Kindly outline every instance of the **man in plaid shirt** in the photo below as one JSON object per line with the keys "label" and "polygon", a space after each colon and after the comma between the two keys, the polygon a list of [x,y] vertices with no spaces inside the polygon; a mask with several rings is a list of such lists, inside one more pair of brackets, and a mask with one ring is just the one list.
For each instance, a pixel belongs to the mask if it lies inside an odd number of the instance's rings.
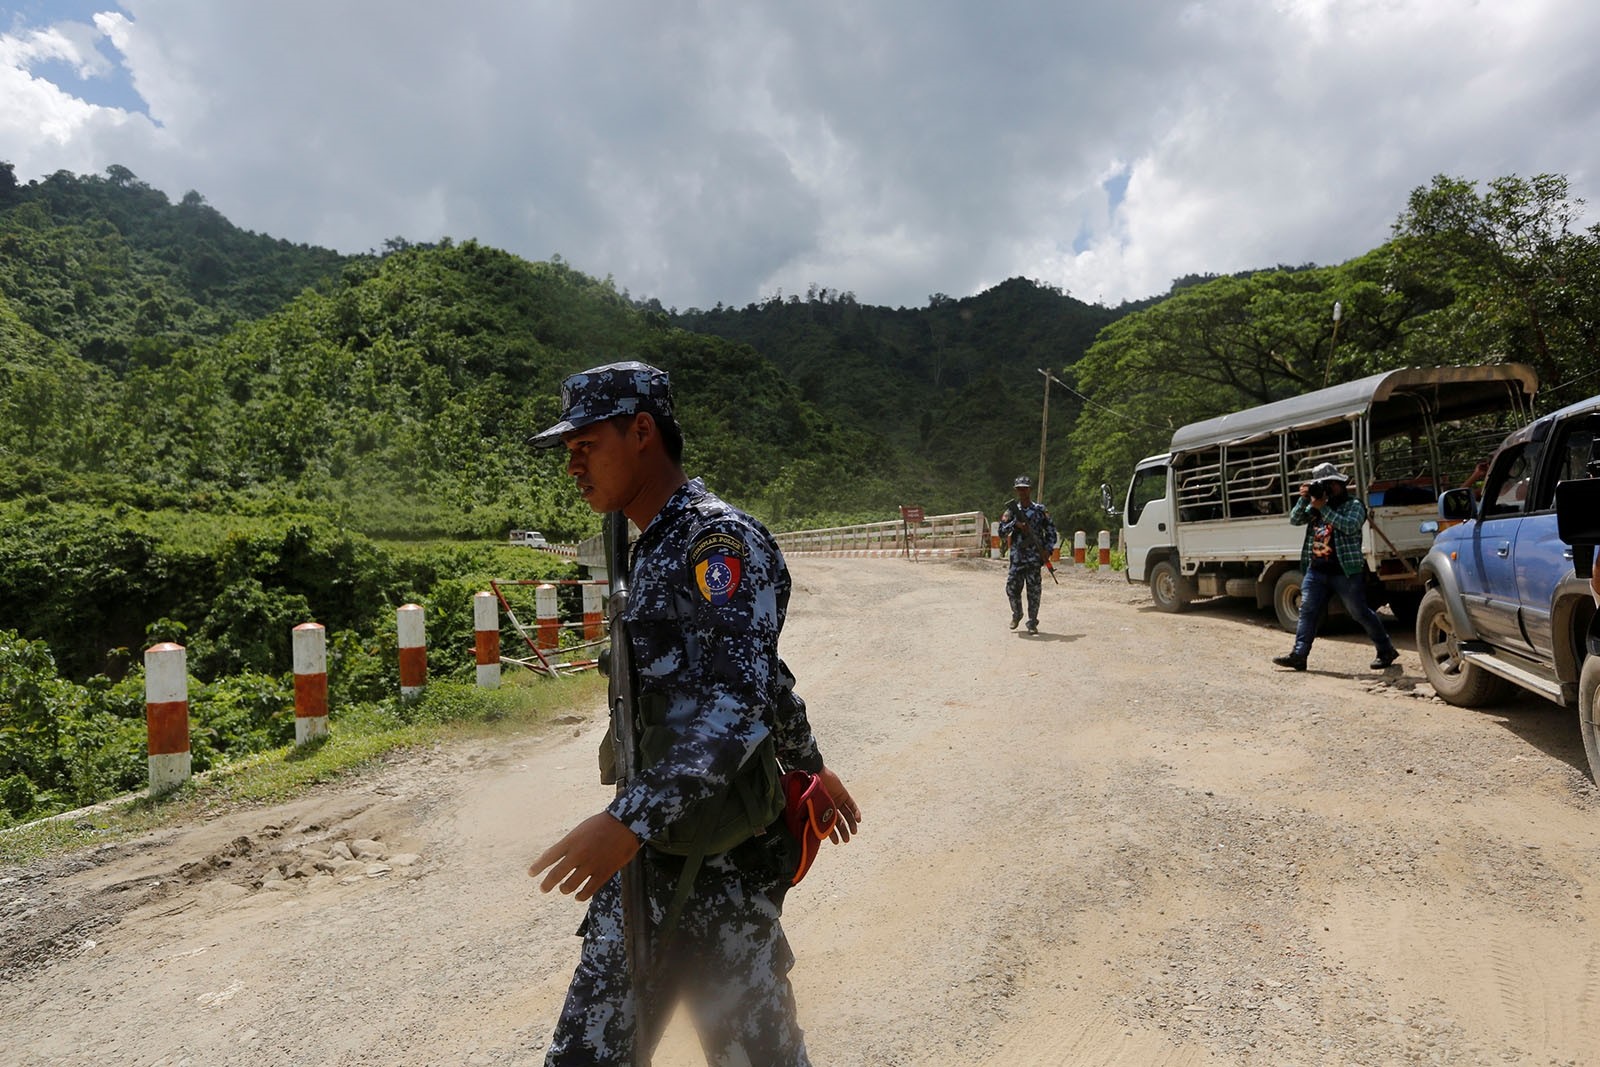
{"label": "man in plaid shirt", "polygon": [[1292,652],[1273,658],[1275,664],[1298,671],[1306,671],[1309,654],[1329,598],[1337,593],[1349,615],[1363,627],[1375,645],[1376,656],[1369,666],[1376,671],[1388,668],[1399,656],[1384,626],[1366,600],[1361,534],[1366,517],[1366,506],[1348,493],[1348,478],[1331,463],[1321,463],[1313,470],[1310,481],[1300,486],[1300,494],[1289,514],[1290,523],[1307,527],[1301,555],[1302,583],[1296,640]]}

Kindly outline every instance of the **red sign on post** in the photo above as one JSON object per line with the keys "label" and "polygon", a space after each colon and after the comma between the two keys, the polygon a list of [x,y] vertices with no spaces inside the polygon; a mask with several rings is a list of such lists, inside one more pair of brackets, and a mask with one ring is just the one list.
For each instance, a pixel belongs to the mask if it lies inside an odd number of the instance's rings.
{"label": "red sign on post", "polygon": [[915,527],[924,521],[924,510],[919,506],[901,506],[900,510],[902,518],[905,543],[905,555],[916,562],[916,534]]}

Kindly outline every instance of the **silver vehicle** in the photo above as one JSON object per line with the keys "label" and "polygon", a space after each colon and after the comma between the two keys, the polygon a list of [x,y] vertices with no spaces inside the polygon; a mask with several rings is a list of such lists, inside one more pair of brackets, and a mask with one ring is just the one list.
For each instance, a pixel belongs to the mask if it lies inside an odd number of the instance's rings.
{"label": "silver vehicle", "polygon": [[1424,590],[1417,566],[1433,542],[1419,527],[1436,516],[1436,502],[1442,491],[1465,484],[1511,426],[1525,422],[1538,381],[1533,369],[1521,364],[1400,369],[1185,426],[1174,432],[1168,452],[1139,461],[1124,500],[1123,531],[1129,581],[1148,582],[1157,608],[1176,612],[1196,597],[1227,596],[1253,598],[1259,607],[1274,606],[1280,626],[1293,633],[1298,620],[1303,528],[1289,525],[1287,513],[1300,485],[1318,463],[1332,462],[1351,477],[1351,491],[1369,506],[1362,548],[1372,576],[1368,597],[1376,607],[1386,603],[1406,625],[1413,621]]}

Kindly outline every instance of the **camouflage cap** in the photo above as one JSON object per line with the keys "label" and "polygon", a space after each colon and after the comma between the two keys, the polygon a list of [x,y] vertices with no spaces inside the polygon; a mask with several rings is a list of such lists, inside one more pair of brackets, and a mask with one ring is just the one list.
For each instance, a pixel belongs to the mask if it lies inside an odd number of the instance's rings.
{"label": "camouflage cap", "polygon": [[569,376],[562,384],[562,412],[560,421],[529,440],[534,447],[546,448],[558,446],[564,433],[611,418],[646,411],[673,419],[671,384],[666,372],[638,361],[627,361],[595,367]]}
{"label": "camouflage cap", "polygon": [[1013,484],[1013,488],[1031,488],[1033,483],[1031,478],[1025,474],[1016,478]]}

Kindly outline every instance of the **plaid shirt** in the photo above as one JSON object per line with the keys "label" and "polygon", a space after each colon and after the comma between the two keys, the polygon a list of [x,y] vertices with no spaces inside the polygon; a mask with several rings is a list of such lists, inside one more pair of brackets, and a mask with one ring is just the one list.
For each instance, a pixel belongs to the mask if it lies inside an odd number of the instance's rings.
{"label": "plaid shirt", "polygon": [[1321,510],[1302,497],[1296,499],[1289,516],[1291,525],[1304,525],[1308,527],[1301,555],[1302,572],[1310,570],[1312,557],[1312,531],[1319,520],[1325,520],[1332,529],[1332,538],[1337,559],[1345,575],[1358,575],[1364,568],[1361,533],[1366,517],[1366,509],[1359,499],[1347,492],[1343,500],[1337,504],[1327,501]]}

